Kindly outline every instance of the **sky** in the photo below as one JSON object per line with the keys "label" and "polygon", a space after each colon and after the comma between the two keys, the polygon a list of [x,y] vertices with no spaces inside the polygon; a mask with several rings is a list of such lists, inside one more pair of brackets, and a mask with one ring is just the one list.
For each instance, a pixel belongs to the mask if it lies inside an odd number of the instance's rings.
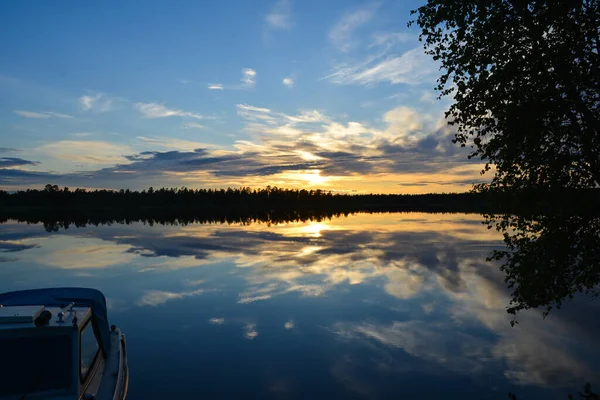
{"label": "sky", "polygon": [[0,2],[0,189],[11,190],[42,187],[48,183],[71,187],[130,189],[166,187],[212,188],[277,186],[291,188],[322,189],[348,193],[414,193],[466,191],[485,178],[480,175],[481,165],[466,158],[468,152],[451,143],[454,132],[443,118],[450,99],[438,100],[434,89],[440,67],[424,52],[417,27],[407,27],[411,11],[423,1],[290,0],[220,1]]}

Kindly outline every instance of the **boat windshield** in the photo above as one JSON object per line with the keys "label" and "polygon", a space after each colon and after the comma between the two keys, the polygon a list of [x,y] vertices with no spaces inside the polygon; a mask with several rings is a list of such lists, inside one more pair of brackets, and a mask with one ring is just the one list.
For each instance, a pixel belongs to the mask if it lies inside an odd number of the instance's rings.
{"label": "boat windshield", "polygon": [[71,340],[67,335],[48,335],[46,336],[11,337],[0,337],[1,360],[0,365],[0,399],[8,399],[17,398],[21,399],[34,398],[36,392],[52,391],[69,389],[72,385],[73,375]]}

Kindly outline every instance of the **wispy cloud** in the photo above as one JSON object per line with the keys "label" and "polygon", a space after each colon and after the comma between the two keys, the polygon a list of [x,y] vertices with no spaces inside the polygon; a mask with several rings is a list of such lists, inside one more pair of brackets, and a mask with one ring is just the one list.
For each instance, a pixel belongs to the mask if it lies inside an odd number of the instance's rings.
{"label": "wispy cloud", "polygon": [[407,51],[398,56],[369,58],[364,62],[356,64],[341,64],[334,67],[334,72],[324,78],[334,83],[342,84],[369,85],[384,82],[388,82],[392,84],[418,84],[431,81],[435,81],[435,77],[438,70],[435,63],[424,53],[422,48],[418,47]]}
{"label": "wispy cloud", "polygon": [[[479,181],[480,165],[465,163],[457,149],[442,144],[450,141],[449,134],[436,123],[438,119],[411,108],[399,107],[384,113],[379,119],[383,126],[354,121],[338,122],[321,110],[302,110],[289,114],[269,108],[246,104],[237,104],[237,115],[243,119],[244,131],[250,135],[249,140],[238,140],[228,147],[165,137],[139,137],[139,143],[132,144],[133,148],[146,150],[136,152],[127,146],[97,141],[60,141],[37,148],[33,155],[42,154],[68,163],[57,164],[59,168],[70,172],[61,174],[36,171],[0,172],[0,184],[29,184],[51,181],[70,186],[82,184],[89,187],[130,187],[139,188],[148,185],[169,184],[199,186],[264,186],[268,184],[286,187],[311,186],[343,191],[351,180],[353,189],[361,191],[378,191],[384,186],[393,192],[404,191],[407,186],[413,193],[431,191],[431,187],[456,190],[470,187],[465,180],[471,177]],[[438,182],[425,187],[408,186],[416,182]],[[81,166],[93,169],[85,171]]]}
{"label": "wispy cloud", "polygon": [[205,128],[205,126],[194,122],[185,122],[183,125],[184,129],[201,129]]}
{"label": "wispy cloud", "polygon": [[27,118],[40,119],[44,119],[53,117],[65,119],[73,119],[74,117],[69,115],[60,113],[52,112],[36,112],[20,110],[13,111],[18,115]]}
{"label": "wispy cloud", "polygon": [[331,122],[331,119],[319,110],[303,110],[297,115],[289,115],[284,113],[272,111],[271,109],[253,106],[246,104],[239,104],[236,106],[238,115],[251,122],[246,128],[246,130],[258,133],[267,133],[287,136],[300,134],[302,131],[298,129],[307,124],[318,124]]}
{"label": "wispy cloud", "polygon": [[164,291],[156,290],[152,290],[146,291],[144,295],[136,303],[141,306],[157,306],[166,303],[167,301],[181,299],[188,297],[195,296],[202,294],[204,291],[203,289],[199,289],[194,291],[188,292],[180,292],[180,293]]}
{"label": "wispy cloud", "polygon": [[259,295],[261,296],[245,297],[241,298],[238,302],[238,304],[247,304],[252,303],[258,301],[267,300],[271,298],[271,295]]}
{"label": "wispy cloud", "polygon": [[110,97],[103,93],[98,93],[93,95],[85,95],[81,96],[79,100],[81,105],[82,109],[86,111],[93,111],[101,113],[107,112],[112,110],[116,102],[124,100],[123,99],[112,97]]}
{"label": "wispy cloud", "polygon": [[169,138],[161,137],[150,137],[138,136],[137,139],[148,145],[162,149],[171,149],[192,151],[201,148],[216,148],[217,146],[212,145],[200,142],[191,141],[168,137]]}
{"label": "wispy cloud", "polygon": [[256,71],[250,68],[244,68],[242,71],[242,75],[243,75],[241,79],[242,85],[245,87],[254,87],[256,83],[256,78],[257,74]]}
{"label": "wispy cloud", "polygon": [[383,45],[393,45],[397,43],[406,43],[411,41],[415,41],[418,39],[415,36],[406,32],[381,32],[372,35],[372,41],[368,47],[370,48]]}
{"label": "wispy cloud", "polygon": [[125,155],[133,153],[133,150],[127,146],[103,141],[80,140],[63,140],[43,145],[35,149],[36,152],[61,160],[92,166],[113,165],[119,163],[127,162]]}
{"label": "wispy cloud", "polygon": [[293,87],[295,83],[294,81],[291,77],[287,77],[282,80],[282,84],[289,88]]}
{"label": "wispy cloud", "polygon": [[240,83],[232,83],[228,84],[216,83],[211,83],[207,84],[207,90],[246,90],[252,88],[256,85],[256,80],[257,74],[256,70],[249,68],[244,68],[241,70],[242,76],[240,79]]}
{"label": "wispy cloud", "polygon": [[50,115],[49,115],[45,113],[40,113],[28,111],[18,110],[13,111],[17,114],[26,118],[42,119],[46,118],[50,118]]}
{"label": "wispy cloud", "polygon": [[293,27],[293,23],[291,15],[291,0],[279,0],[275,5],[269,14],[265,17],[265,21],[270,29],[285,29],[289,30]]}
{"label": "wispy cloud", "polygon": [[354,31],[372,18],[378,5],[376,4],[370,8],[361,9],[352,13],[346,14],[330,32],[330,40],[341,50],[347,52],[351,49],[356,50],[347,54],[344,59],[334,65],[331,73],[323,78],[337,84],[370,85],[385,82],[392,84],[419,84],[427,82],[434,84],[438,70],[438,64],[425,54],[422,46],[414,47],[418,42],[415,35],[407,31],[400,32],[394,31],[377,32],[369,35],[367,40],[361,42],[352,39]]}
{"label": "wispy cloud", "polygon": [[247,111],[263,113],[271,113],[271,110],[267,108],[263,108],[250,105],[246,104],[239,104],[236,106],[238,109],[238,113],[240,110],[244,112]]}
{"label": "wispy cloud", "polygon": [[45,114],[49,114],[51,116],[59,118],[69,119],[73,119],[74,117],[70,115],[60,113],[52,112],[48,112]]}
{"label": "wispy cloud", "polygon": [[200,120],[207,119],[213,119],[215,118],[202,115],[197,113],[175,109],[170,109],[163,105],[158,103],[135,103],[134,106],[145,118],[154,118],[177,117],[187,117],[196,119]]}
{"label": "wispy cloud", "polygon": [[10,168],[28,165],[35,165],[39,164],[39,162],[27,160],[21,158],[7,157],[1,157],[0,160],[0,168]]}
{"label": "wispy cloud", "polygon": [[369,8],[365,8],[344,14],[340,20],[336,23],[329,33],[329,39],[333,45],[343,52],[349,51],[353,44],[352,38],[354,31],[372,19],[375,13],[376,5]]}

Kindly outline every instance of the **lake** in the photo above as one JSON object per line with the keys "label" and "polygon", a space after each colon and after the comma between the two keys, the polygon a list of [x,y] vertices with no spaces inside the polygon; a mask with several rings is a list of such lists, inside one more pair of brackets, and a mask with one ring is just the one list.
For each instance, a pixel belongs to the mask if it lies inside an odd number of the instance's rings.
{"label": "lake", "polygon": [[519,315],[519,325],[510,326],[511,317],[505,311],[509,298],[501,270],[484,260],[491,249],[503,247],[500,234],[481,225],[482,216],[474,214],[393,213],[389,214],[358,214],[329,220],[287,223],[152,225],[139,223],[80,227],[47,232],[42,225],[10,222],[0,225],[0,292],[20,289],[57,286],[78,286],[99,288],[107,297],[110,321],[121,327],[127,338],[131,373],[128,399],[217,398],[306,399],[361,398],[378,399],[506,399],[509,391],[517,392],[519,399],[566,399],[566,394],[582,388],[584,382],[599,382],[600,363],[598,303],[582,297],[542,320],[540,309]]}

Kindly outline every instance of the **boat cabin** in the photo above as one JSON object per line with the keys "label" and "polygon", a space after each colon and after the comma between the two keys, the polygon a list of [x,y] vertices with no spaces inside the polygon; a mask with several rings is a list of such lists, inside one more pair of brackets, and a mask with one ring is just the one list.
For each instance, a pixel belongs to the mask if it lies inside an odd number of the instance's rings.
{"label": "boat cabin", "polygon": [[[16,296],[4,303],[0,294],[0,400],[29,399],[76,400],[80,399],[91,400],[122,398],[115,395],[115,386],[119,386],[117,377],[126,364],[123,360],[125,350],[120,351],[119,340],[124,338],[114,326],[110,332],[102,313],[97,314],[93,305],[90,307],[71,302],[65,305],[31,304],[32,301],[21,301],[24,305],[13,305],[23,299]],[[100,390],[103,385],[110,386],[110,390]],[[99,396],[99,391],[108,392],[107,396]],[[111,341],[116,349],[111,352]],[[110,372],[110,376],[102,377]]]}

